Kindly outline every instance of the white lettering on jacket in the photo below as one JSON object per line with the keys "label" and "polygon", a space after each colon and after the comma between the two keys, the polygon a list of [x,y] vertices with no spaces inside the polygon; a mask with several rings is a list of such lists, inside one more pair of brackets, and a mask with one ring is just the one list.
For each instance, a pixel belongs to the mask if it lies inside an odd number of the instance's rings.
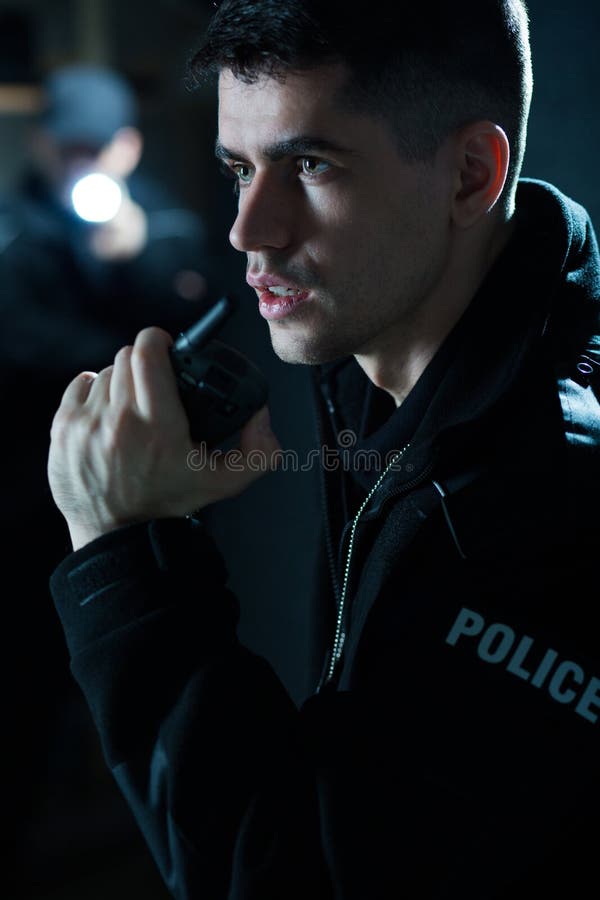
{"label": "white lettering on jacket", "polygon": [[578,700],[574,708],[576,713],[593,724],[598,722],[600,706],[600,678],[594,676],[588,677],[580,665],[571,660],[558,658],[560,653],[549,647],[540,658],[539,648],[534,649],[534,639],[526,634],[519,638],[510,626],[500,623],[486,624],[482,615],[463,606],[446,638],[446,643],[454,647],[460,639],[479,638],[477,645],[477,654],[482,661],[493,664],[504,664],[507,671],[536,687],[545,689],[553,700],[562,704],[571,704]]}

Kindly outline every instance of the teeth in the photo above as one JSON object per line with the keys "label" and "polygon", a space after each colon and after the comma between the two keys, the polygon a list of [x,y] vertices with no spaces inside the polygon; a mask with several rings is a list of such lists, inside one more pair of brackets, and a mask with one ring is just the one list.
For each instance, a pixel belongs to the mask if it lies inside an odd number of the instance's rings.
{"label": "teeth", "polygon": [[295,289],[287,288],[283,286],[269,286],[268,290],[278,296],[284,296],[297,294],[299,292]]}

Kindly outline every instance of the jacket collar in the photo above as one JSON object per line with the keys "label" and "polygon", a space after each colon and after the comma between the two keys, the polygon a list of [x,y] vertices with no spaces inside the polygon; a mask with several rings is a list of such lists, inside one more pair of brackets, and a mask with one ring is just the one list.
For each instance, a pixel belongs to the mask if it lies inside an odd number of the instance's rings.
{"label": "jacket collar", "polygon": [[[520,180],[517,197],[517,227],[508,245],[494,264],[449,338],[453,343],[453,355],[414,434],[406,461],[412,463],[393,475],[394,488],[414,478],[414,473],[436,456],[442,446],[461,445],[476,423],[486,420],[519,383],[542,343],[551,364],[558,365],[562,359],[575,375],[581,354],[597,354],[600,362],[599,312],[600,294],[600,266],[596,241],[587,212],[550,185],[533,179]],[[361,414],[369,383],[353,356],[316,367],[315,377],[318,388],[332,398],[335,430],[343,428],[359,432]]]}

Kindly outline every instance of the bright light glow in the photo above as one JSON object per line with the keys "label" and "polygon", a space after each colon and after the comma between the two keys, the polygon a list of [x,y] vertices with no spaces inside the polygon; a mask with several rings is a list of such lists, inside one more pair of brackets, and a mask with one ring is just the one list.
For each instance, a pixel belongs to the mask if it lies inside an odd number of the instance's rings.
{"label": "bright light glow", "polygon": [[113,179],[106,175],[98,173],[93,173],[81,178],[72,189],[71,197],[73,206],[78,216],[87,222],[100,223],[109,221],[117,214],[122,202],[122,192],[120,186]]}

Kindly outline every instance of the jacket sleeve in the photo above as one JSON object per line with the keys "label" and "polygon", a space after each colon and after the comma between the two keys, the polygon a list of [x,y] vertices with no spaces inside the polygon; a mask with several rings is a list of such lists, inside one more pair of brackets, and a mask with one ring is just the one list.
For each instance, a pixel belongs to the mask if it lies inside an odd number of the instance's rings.
{"label": "jacket sleeve", "polygon": [[236,636],[238,604],[227,586],[223,559],[202,523],[193,519],[163,519],[117,529],[65,558],[51,577],[50,587],[66,635],[73,675],[84,693],[101,738],[105,758],[131,808],[170,891],[179,900],[204,897],[246,900],[277,898],[327,898],[331,895],[320,847],[316,790],[309,744],[303,737],[300,714],[268,663],[241,645]]}

